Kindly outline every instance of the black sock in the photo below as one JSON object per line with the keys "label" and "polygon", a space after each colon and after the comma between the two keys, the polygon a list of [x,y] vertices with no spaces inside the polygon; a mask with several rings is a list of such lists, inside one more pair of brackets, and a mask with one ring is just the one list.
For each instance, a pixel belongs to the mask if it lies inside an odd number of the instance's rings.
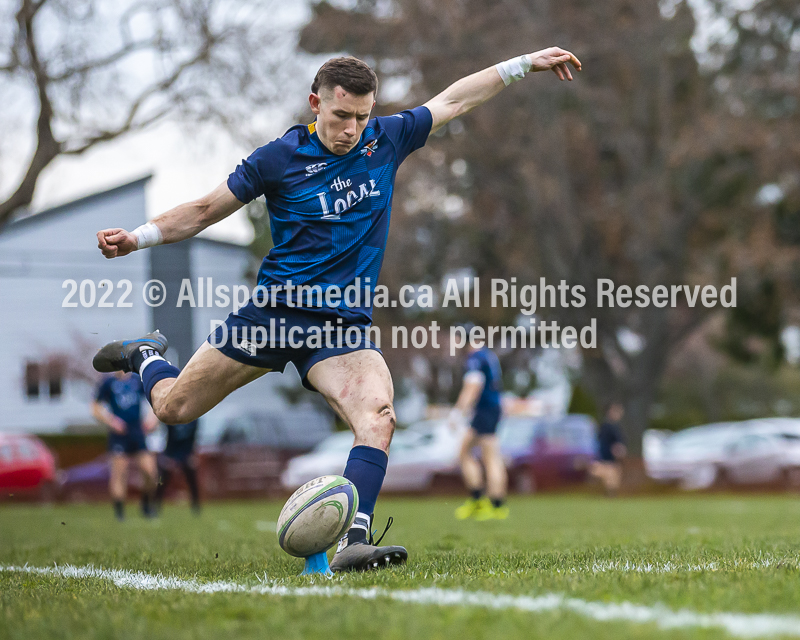
{"label": "black sock", "polygon": [[491,501],[494,508],[498,508],[504,505],[504,499],[500,498],[502,499],[492,499]]}
{"label": "black sock", "polygon": [[149,517],[154,515],[151,506],[151,501],[149,493],[143,493],[141,497],[141,505],[142,513],[145,517]]}
{"label": "black sock", "polygon": [[347,536],[349,545],[355,542],[367,541],[367,532],[363,529],[359,527],[352,527],[348,532]]}
{"label": "black sock", "polygon": [[353,524],[346,535],[346,538],[343,538],[337,551],[342,549],[341,544],[346,540],[346,545],[368,541],[368,535],[372,521],[371,517],[360,512],[356,514]]}
{"label": "black sock", "polygon": [[471,495],[472,499],[476,501],[480,499],[482,497],[483,491],[480,489],[476,489],[471,491]]}
{"label": "black sock", "polygon": [[142,364],[147,358],[160,355],[156,350],[150,347],[143,346],[131,352],[129,365],[130,365],[132,371],[138,374]]}
{"label": "black sock", "polygon": [[115,516],[118,520],[124,520],[124,501],[113,501],[113,505]]}

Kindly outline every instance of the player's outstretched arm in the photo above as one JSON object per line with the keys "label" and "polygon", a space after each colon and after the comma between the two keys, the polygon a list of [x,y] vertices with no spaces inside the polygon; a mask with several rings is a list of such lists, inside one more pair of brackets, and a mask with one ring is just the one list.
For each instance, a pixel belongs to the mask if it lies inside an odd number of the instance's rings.
{"label": "player's outstretched arm", "polygon": [[225,181],[208,195],[197,200],[177,206],[131,232],[118,228],[102,230],[97,233],[98,247],[107,259],[124,256],[136,250],[159,244],[175,243],[197,235],[200,231],[230,215],[245,205],[232,194]]}
{"label": "player's outstretched arm", "polygon": [[432,133],[453,119],[467,112],[498,94],[504,87],[517,80],[522,79],[527,72],[545,71],[551,69],[562,80],[573,80],[568,64],[572,65],[576,70],[581,71],[581,63],[572,53],[558,47],[551,47],[540,51],[524,55],[498,64],[461,79],[424,104],[430,111],[433,117]]}

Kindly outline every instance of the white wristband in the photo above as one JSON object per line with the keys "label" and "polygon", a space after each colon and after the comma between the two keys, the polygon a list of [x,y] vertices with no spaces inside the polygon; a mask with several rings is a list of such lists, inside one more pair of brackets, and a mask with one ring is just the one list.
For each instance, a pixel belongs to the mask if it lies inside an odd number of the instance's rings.
{"label": "white wristband", "polygon": [[500,75],[506,87],[513,82],[523,79],[526,73],[531,70],[532,64],[528,55],[526,54],[497,64],[495,67]]}
{"label": "white wristband", "polygon": [[137,240],[137,249],[142,249],[162,244],[163,242],[163,236],[158,226],[151,222],[145,224],[138,227],[132,232]]}

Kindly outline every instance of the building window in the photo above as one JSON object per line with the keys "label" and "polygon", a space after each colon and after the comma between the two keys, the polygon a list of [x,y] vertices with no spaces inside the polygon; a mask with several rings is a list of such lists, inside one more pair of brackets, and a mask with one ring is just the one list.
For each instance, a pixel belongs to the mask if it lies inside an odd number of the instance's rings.
{"label": "building window", "polygon": [[39,364],[34,362],[27,362],[25,369],[25,388],[27,398],[32,399],[38,398],[40,394],[40,388],[41,368]]}
{"label": "building window", "polygon": [[54,359],[45,364],[28,360],[25,366],[25,396],[31,400],[38,399],[46,394],[51,399],[56,400],[61,398],[63,394],[64,366],[63,361]]}
{"label": "building window", "polygon": [[61,397],[62,393],[63,367],[60,362],[51,362],[48,367],[48,381],[49,395],[50,399],[56,399]]}

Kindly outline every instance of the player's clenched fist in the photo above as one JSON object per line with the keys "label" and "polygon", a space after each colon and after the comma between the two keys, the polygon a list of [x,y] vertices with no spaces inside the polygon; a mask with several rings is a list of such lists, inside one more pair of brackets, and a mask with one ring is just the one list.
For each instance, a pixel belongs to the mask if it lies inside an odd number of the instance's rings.
{"label": "player's clenched fist", "polygon": [[103,230],[97,233],[98,243],[98,247],[107,259],[124,256],[136,250],[138,247],[137,239],[135,235],[123,229],[116,228]]}

